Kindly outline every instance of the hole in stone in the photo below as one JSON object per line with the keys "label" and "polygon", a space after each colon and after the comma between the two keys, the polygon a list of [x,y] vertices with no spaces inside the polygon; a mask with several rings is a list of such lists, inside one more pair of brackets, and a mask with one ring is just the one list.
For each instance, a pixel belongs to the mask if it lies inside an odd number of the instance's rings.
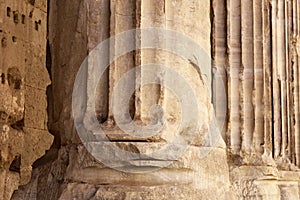
{"label": "hole in stone", "polygon": [[19,12],[15,11],[13,13],[14,24],[15,22],[17,24],[19,21],[18,17],[18,13]]}
{"label": "hole in stone", "polygon": [[35,4],[35,0],[29,0],[29,2],[32,6],[33,5]]}
{"label": "hole in stone", "polygon": [[15,123],[11,125],[11,127],[17,130],[22,130],[24,126],[24,118],[20,120],[15,122]]}
{"label": "hole in stone", "polygon": [[1,34],[3,32],[1,28],[0,31]]}
{"label": "hole in stone", "polygon": [[22,14],[22,24],[25,24],[25,16],[26,15]]}
{"label": "hole in stone", "polygon": [[10,17],[11,15],[11,8],[9,7],[7,7],[7,16]]}
{"label": "hole in stone", "polygon": [[29,14],[29,17],[32,18],[33,16],[33,12],[32,10]]}
{"label": "hole in stone", "polygon": [[15,44],[17,38],[14,36],[12,36],[12,40]]}
{"label": "hole in stone", "polygon": [[5,120],[5,122],[9,124],[13,124],[17,122],[17,118],[14,116],[8,115],[7,113],[7,116]]}
{"label": "hole in stone", "polygon": [[39,19],[38,24],[41,24],[41,20],[40,21]]}
{"label": "hole in stone", "polygon": [[17,90],[21,89],[22,79],[20,71],[16,68],[9,68],[8,70],[7,77],[8,83],[11,89],[13,89]]}
{"label": "hole in stone", "polygon": [[20,173],[21,156],[15,156],[15,158],[12,162],[9,168],[10,171],[16,172]]}
{"label": "hole in stone", "polygon": [[1,45],[2,47],[6,47],[7,45],[7,41],[6,37],[3,37],[1,41]]}
{"label": "hole in stone", "polygon": [[21,80],[16,80],[15,84],[14,89],[19,89],[17,90],[21,89]]}
{"label": "hole in stone", "polygon": [[39,24],[36,20],[35,22],[35,30],[39,31],[38,30],[39,26],[38,28]]}
{"label": "hole in stone", "polygon": [[5,84],[5,74],[3,72],[1,75],[1,83],[4,84]]}
{"label": "hole in stone", "polygon": [[8,114],[4,111],[0,111],[0,121],[5,122],[6,122],[7,117],[8,119]]}

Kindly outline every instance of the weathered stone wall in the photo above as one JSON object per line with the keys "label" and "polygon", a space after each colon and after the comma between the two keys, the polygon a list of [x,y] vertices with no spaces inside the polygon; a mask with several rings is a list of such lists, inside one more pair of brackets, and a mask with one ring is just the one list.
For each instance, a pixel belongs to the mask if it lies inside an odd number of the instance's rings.
{"label": "weathered stone wall", "polygon": [[0,199],[10,199],[13,191],[17,189],[19,185],[27,184],[31,178],[32,164],[39,158],[44,155],[46,150],[50,148],[53,138],[47,130],[47,113],[46,88],[50,82],[49,75],[45,67],[46,59],[46,52],[47,12],[46,1],[41,0],[37,1],[21,1],[0,0],[0,38],[1,42],[0,51],[0,72],[1,76],[0,91],[0,195]]}

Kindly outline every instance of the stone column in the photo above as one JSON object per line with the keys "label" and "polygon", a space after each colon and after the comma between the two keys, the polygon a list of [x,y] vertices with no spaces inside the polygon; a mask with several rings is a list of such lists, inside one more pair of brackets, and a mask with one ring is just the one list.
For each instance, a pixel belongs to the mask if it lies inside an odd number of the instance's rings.
{"label": "stone column", "polygon": [[[106,197],[111,194],[105,191],[111,190],[116,197],[123,194],[131,198],[144,197],[148,199],[159,198],[162,194],[166,198],[175,197],[197,199],[213,198],[216,194],[223,196],[229,194],[229,176],[227,167],[225,146],[219,131],[215,126],[213,107],[211,103],[211,95],[210,36],[211,32],[210,13],[210,0],[201,1],[143,0],[115,0],[110,2],[110,38],[122,32],[137,28],[145,29],[150,28],[156,28],[173,30],[190,39],[200,46],[204,55],[190,55],[188,47],[183,53],[189,57],[182,57],[171,52],[167,52],[162,49],[140,49],[115,58],[115,53],[129,41],[111,40],[109,47],[109,58],[111,63],[108,74],[104,74],[104,82],[100,82],[96,93],[99,97],[90,98],[92,90],[91,86],[97,78],[93,70],[88,69],[87,78],[88,89],[86,122],[88,123],[92,104],[90,101],[100,99],[96,104],[98,119],[106,135],[111,141],[98,142],[105,146],[87,148],[93,152],[104,153],[101,149],[112,144],[126,153],[144,154],[137,159],[121,158],[119,152],[112,152],[113,159],[120,157],[122,161],[113,166],[107,165],[109,158],[102,163],[89,157],[83,167],[79,163],[85,154],[85,150],[82,146],[72,152],[75,160],[69,167],[68,177],[73,180],[97,184],[108,184],[99,189],[99,195]],[[176,76],[170,76],[171,71],[180,75],[190,87],[195,94],[194,98],[183,88],[181,92],[186,95],[186,98],[192,97],[199,106],[197,116],[190,116],[193,120],[184,130],[180,127],[183,120],[181,114],[181,101],[168,86],[174,86],[178,90],[184,86]],[[123,116],[116,116],[115,109],[122,115],[128,110],[134,122],[141,126],[158,125],[164,120],[165,125],[161,131],[149,138],[135,137],[125,132],[116,122],[126,125]],[[142,85],[134,92],[129,105],[112,95],[118,83],[126,73],[133,69],[135,75],[129,84]],[[179,37],[172,41],[166,33],[151,39],[161,47],[180,47],[182,42]],[[103,31],[107,28],[107,15],[103,14],[104,26],[89,26],[91,31],[87,41],[90,41],[100,33],[101,38],[107,37],[107,32]],[[149,44],[149,33],[141,31],[141,35],[137,32],[130,45],[143,46]],[[196,136],[186,147],[178,157],[172,154],[172,148],[181,148],[179,138],[189,137],[190,134]],[[97,9],[91,7],[87,12],[89,16],[93,16],[93,12],[97,13],[98,19],[94,24],[100,24],[102,18]],[[170,71],[160,67],[153,73],[149,73],[149,65],[165,65]],[[161,106],[165,113],[153,113],[153,106]],[[121,85],[119,92],[127,92],[126,85]],[[61,195],[66,198],[72,194],[67,190]],[[155,80],[156,84],[147,84],[150,78]],[[213,143],[207,141],[210,137],[215,137]],[[88,6],[102,4],[93,2]],[[178,191],[172,193],[166,192],[174,189]],[[107,2],[101,1],[104,9]],[[214,194],[207,193],[214,189]],[[114,104],[114,99],[120,103]],[[123,185],[121,190],[117,185]],[[104,83],[108,76],[108,83]],[[135,69],[136,65],[142,66]],[[169,149],[163,149],[167,145]],[[161,154],[157,152],[161,149]]]}
{"label": "stone column", "polygon": [[[298,173],[296,171],[299,164],[299,124],[299,116],[299,70],[295,68],[299,64],[296,49],[299,31],[299,15],[298,2],[283,0],[248,1],[240,0],[227,0],[225,1],[214,1],[213,7],[214,15],[214,33],[213,54],[217,63],[217,69],[222,69],[218,64],[225,61],[227,65],[227,75],[225,79],[228,84],[227,92],[228,96],[228,127],[226,141],[229,148],[229,159],[234,160],[230,173],[232,182],[239,196],[245,198],[257,195],[265,199],[286,198],[295,193],[292,187],[285,191],[287,185],[291,185],[297,182]],[[270,177],[280,177],[272,182]],[[222,27],[221,23],[226,24],[226,28]],[[243,182],[248,182],[243,189]],[[287,169],[291,175],[284,173]],[[217,39],[221,36],[228,39]],[[263,183],[270,185],[264,188]],[[274,187],[274,191],[267,189]],[[250,193],[257,190],[256,194]],[[244,190],[244,194],[239,192]]]}
{"label": "stone column", "polygon": [[[217,67],[223,69],[217,64],[224,60],[228,60],[227,74],[228,90],[228,109],[229,113],[228,136],[228,143],[231,147],[231,153],[241,155],[245,162],[254,162],[254,157],[263,158],[267,162],[273,159],[288,159],[293,160],[293,154],[292,150],[298,134],[295,134],[296,126],[293,128],[291,119],[296,118],[297,114],[291,111],[291,105],[298,106],[291,94],[296,91],[292,89],[296,83],[292,81],[297,73],[293,73],[293,65],[292,57],[290,53],[293,48],[293,40],[291,36],[293,32],[291,28],[293,23],[292,8],[294,4],[284,1],[260,1],[249,2],[238,0],[226,0],[227,25],[227,40],[225,42],[215,42],[213,55],[215,55]],[[226,21],[223,13],[218,11],[223,4],[214,4],[215,20],[215,36],[221,35],[224,31],[219,24],[218,20]],[[222,53],[222,48],[227,48],[226,53]]]}

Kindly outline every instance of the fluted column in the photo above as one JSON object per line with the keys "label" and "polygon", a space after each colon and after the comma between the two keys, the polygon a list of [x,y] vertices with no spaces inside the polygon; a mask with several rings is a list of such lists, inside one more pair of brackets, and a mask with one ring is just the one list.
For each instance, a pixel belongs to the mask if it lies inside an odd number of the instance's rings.
{"label": "fluted column", "polygon": [[[141,193],[149,191],[147,186],[151,185],[154,191],[161,191],[161,182],[168,188],[175,187],[184,195],[188,195],[189,190],[195,192],[188,197],[197,199],[205,196],[200,192],[213,187],[220,196],[225,194],[229,184],[228,167],[226,163],[226,152],[224,143],[215,124],[211,95],[211,43],[210,1],[136,0],[111,0],[109,6],[100,5],[105,1],[93,2],[102,9],[90,8],[94,12],[101,12],[101,9],[110,10],[109,27],[107,27],[107,12],[99,15],[95,21],[89,22],[88,31],[93,32],[103,29],[99,26],[102,22],[105,30],[100,32],[100,40],[110,36],[109,50],[106,59],[112,63],[104,74],[96,89],[96,113],[101,126],[92,126],[84,144],[92,155],[105,165],[91,164],[99,173],[94,177],[85,176],[84,169],[78,167],[82,173],[72,173],[73,177],[84,182],[89,182],[92,178],[95,183],[100,184],[107,182],[111,185],[123,185]],[[129,104],[122,98],[124,93],[128,93],[126,85],[117,85],[130,70],[134,70],[134,75],[129,81],[131,85],[136,86]],[[161,48],[137,49],[115,59],[116,54],[127,45],[142,47],[152,42],[158,45],[153,45]],[[130,41],[114,40],[113,35],[140,27],[142,31],[137,30]],[[157,124],[164,125],[159,132],[153,132],[153,136],[145,137],[144,127]],[[87,78],[87,86],[92,85],[99,75],[88,69]],[[149,32],[142,30],[149,28],[157,28],[162,31],[160,35],[149,37]],[[93,88],[89,88],[87,97],[88,111],[91,111],[92,100],[88,97]],[[87,38],[92,49],[96,36],[91,35]],[[131,130],[122,129],[128,124],[136,125],[137,129]],[[133,120],[127,123],[128,116],[116,116],[125,114],[128,109]],[[86,125],[95,122],[86,115]],[[225,70],[223,66],[220,70],[225,80]],[[131,185],[140,185],[145,188],[135,188]],[[149,79],[153,79],[154,84],[148,84]],[[121,173],[127,176],[119,178]],[[118,92],[117,96],[113,96],[114,92]],[[109,177],[103,177],[104,172]],[[107,153],[107,157],[100,156]],[[223,186],[217,188],[218,183]],[[140,134],[140,137],[131,133]],[[144,171],[150,172],[144,175]],[[128,172],[139,172],[132,174]]]}
{"label": "fluted column", "polygon": [[[239,155],[247,162],[266,162],[271,164],[275,161],[280,165],[285,165],[290,162],[295,163],[298,158],[299,134],[299,89],[298,55],[295,51],[299,36],[299,2],[282,0],[276,1],[258,1],[229,0],[225,1],[214,1],[213,6],[213,54],[216,64],[216,70],[222,71],[221,64],[228,65],[226,69],[227,79],[223,75],[223,80],[227,80],[228,106],[228,117],[227,143],[230,147],[231,153]],[[219,22],[225,23],[224,12],[220,10],[226,6],[227,26],[223,27]],[[227,40],[218,40],[219,36],[225,37],[224,31],[226,31]],[[216,95],[213,103],[218,104]],[[214,84],[215,89],[217,80],[215,77]]]}

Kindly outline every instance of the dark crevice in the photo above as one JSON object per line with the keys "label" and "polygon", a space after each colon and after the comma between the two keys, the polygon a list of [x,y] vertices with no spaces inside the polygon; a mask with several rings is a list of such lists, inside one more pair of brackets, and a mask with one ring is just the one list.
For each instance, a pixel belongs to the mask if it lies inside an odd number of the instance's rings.
{"label": "dark crevice", "polygon": [[39,29],[39,24],[36,20],[35,22],[35,30],[38,31]]}
{"label": "dark crevice", "polygon": [[129,103],[130,103],[129,106],[129,112],[131,119],[134,119],[135,113],[136,112],[135,107],[135,93],[133,93],[130,98]]}
{"label": "dark crevice", "polygon": [[[46,53],[46,68],[50,78],[51,84],[49,85],[48,86],[46,90],[47,100],[47,105],[48,123],[48,128],[51,134],[54,135],[56,135],[51,131],[51,125],[50,125],[52,121],[53,115],[52,116],[53,103],[52,84],[53,79],[52,74],[52,56],[50,43],[49,38],[49,22],[50,4],[50,0],[48,0],[47,3],[47,14],[48,12],[47,18],[47,22],[46,20],[47,25],[46,30],[47,30],[47,34]],[[56,140],[56,139],[57,138],[53,139]]]}
{"label": "dark crevice", "polygon": [[[46,53],[46,68],[50,78],[51,82],[51,84],[47,87],[46,91],[47,99],[47,104],[48,124],[48,129],[50,133],[54,136],[54,140],[52,145],[49,151],[51,151],[51,149],[55,148],[59,149],[61,145],[61,140],[59,131],[55,130],[58,128],[56,127],[54,131],[53,124],[53,103],[54,99],[53,94],[53,88],[52,83],[53,79],[52,72],[52,56],[51,47],[49,39],[49,30],[50,32],[49,25],[49,14],[48,14],[46,24],[47,22],[47,29],[46,27],[47,33]],[[49,13],[50,13],[50,1],[48,1],[47,9],[47,13]],[[40,19],[37,23],[37,24],[41,24],[41,20]]]}
{"label": "dark crevice", "polygon": [[25,24],[25,16],[26,15],[22,14],[22,24]]}
{"label": "dark crevice", "polygon": [[[51,81],[51,84],[47,86],[46,90],[47,102],[47,108],[48,122],[47,124],[48,130],[54,137],[53,143],[52,144],[49,150],[46,151],[45,155],[35,161],[32,166],[33,168],[34,169],[52,162],[56,160],[58,157],[58,152],[61,146],[61,142],[60,133],[58,127],[53,125],[54,124],[53,119],[53,103],[54,99],[53,94],[53,88],[52,83],[53,79],[52,72],[52,55],[50,42],[48,37],[49,35],[49,14],[48,14],[46,24],[47,22],[47,28],[46,26],[47,32],[46,54],[46,61],[45,65]],[[41,24],[41,20],[37,21],[35,21],[35,29],[38,30],[38,26]],[[48,1],[47,12],[50,13],[50,1]],[[32,17],[32,11],[29,16]]]}
{"label": "dark crevice", "polygon": [[[58,150],[61,146],[61,137],[60,132],[57,126],[58,125],[54,125],[55,122],[53,120],[53,110],[54,106],[53,103],[54,99],[53,92],[53,86],[52,84],[48,86],[46,90],[47,100],[47,108],[48,120],[48,124],[47,124],[49,132],[54,136],[54,140],[52,145],[51,148],[58,148]],[[52,81],[52,76],[51,65],[52,67],[51,61],[51,57],[50,46],[47,45],[47,60],[46,58],[47,65],[47,69],[50,77],[51,83]]]}
{"label": "dark crevice", "polygon": [[[214,41],[215,39],[215,34],[216,28],[214,8],[214,1],[210,1],[210,17],[211,31],[210,36],[211,52],[211,56],[212,60],[211,65],[211,80],[212,80],[210,84],[211,90],[211,103],[214,104],[214,101],[215,95],[213,91],[214,85],[214,74],[215,62],[214,64],[216,57],[215,58],[216,51],[216,42]],[[215,104],[214,106],[216,106]]]}
{"label": "dark crevice", "polygon": [[7,17],[10,17],[11,15],[11,8],[9,7],[7,7]]}
{"label": "dark crevice", "polygon": [[[225,63],[225,70],[224,68],[225,74],[225,81],[224,86],[226,91],[225,92],[226,97],[225,97],[228,103],[229,90],[228,92],[228,78],[229,74],[228,70],[229,62],[229,44],[227,35],[228,31],[228,18],[227,1],[224,1],[224,11],[225,9],[224,16],[224,21],[225,27],[224,25],[225,39],[225,58],[226,62]],[[228,125],[224,127],[225,131],[225,135],[227,133],[229,126],[228,128],[229,114],[229,107],[227,103],[226,106],[226,114],[225,123]],[[227,141],[225,139],[225,143],[229,141],[229,138]],[[225,137],[226,138],[227,140],[227,137]]]}
{"label": "dark crevice", "polygon": [[22,130],[24,126],[24,118],[20,120],[11,125],[11,127],[17,130]]}
{"label": "dark crevice", "polygon": [[4,84],[5,84],[5,74],[3,72],[1,75],[1,83]]}
{"label": "dark crevice", "polygon": [[279,95],[279,111],[280,109],[279,116],[280,116],[279,123],[280,121],[279,126],[279,131],[280,135],[279,146],[280,148],[279,155],[282,155],[284,150],[282,147],[283,147],[283,139],[284,135],[283,135],[284,133],[282,131],[282,117],[283,119],[282,106],[284,106],[280,103],[282,103],[282,88],[281,84],[282,84],[280,79],[277,79],[278,83]]}
{"label": "dark crevice", "polygon": [[15,43],[17,39],[16,36],[12,36],[12,40],[14,44]]}
{"label": "dark crevice", "polygon": [[19,20],[18,16],[18,12],[16,11],[14,11],[13,14],[13,19],[15,24],[18,24]]}
{"label": "dark crevice", "polygon": [[52,65],[51,52],[49,40],[47,40],[46,49],[46,66],[48,73],[50,77],[51,82],[52,81],[52,77],[51,68]]}
{"label": "dark crevice", "polygon": [[7,47],[7,41],[6,37],[3,37],[1,41],[1,45],[3,48]]}
{"label": "dark crevice", "polygon": [[15,156],[15,158],[12,162],[9,168],[10,171],[20,173],[21,158],[21,156]]}
{"label": "dark crevice", "polygon": [[[273,59],[271,56],[270,61],[270,70],[271,88],[272,106],[272,124],[271,122],[272,128],[272,151],[273,159],[275,156],[275,141],[274,124],[275,120],[274,113],[274,103],[273,99],[274,95],[274,89],[272,83],[273,85]],[[272,55],[273,49],[273,40],[272,35],[273,31],[272,18],[273,11],[272,13],[272,6],[270,2],[269,7],[269,15],[270,33],[270,51]]]}
{"label": "dark crevice", "polygon": [[20,90],[21,88],[22,83],[22,79],[21,74],[18,68],[17,67],[13,67],[8,69],[7,77],[8,83],[11,89],[14,90],[12,89],[16,90]]}
{"label": "dark crevice", "polygon": [[29,3],[34,6],[35,4],[35,0],[28,0]]}

